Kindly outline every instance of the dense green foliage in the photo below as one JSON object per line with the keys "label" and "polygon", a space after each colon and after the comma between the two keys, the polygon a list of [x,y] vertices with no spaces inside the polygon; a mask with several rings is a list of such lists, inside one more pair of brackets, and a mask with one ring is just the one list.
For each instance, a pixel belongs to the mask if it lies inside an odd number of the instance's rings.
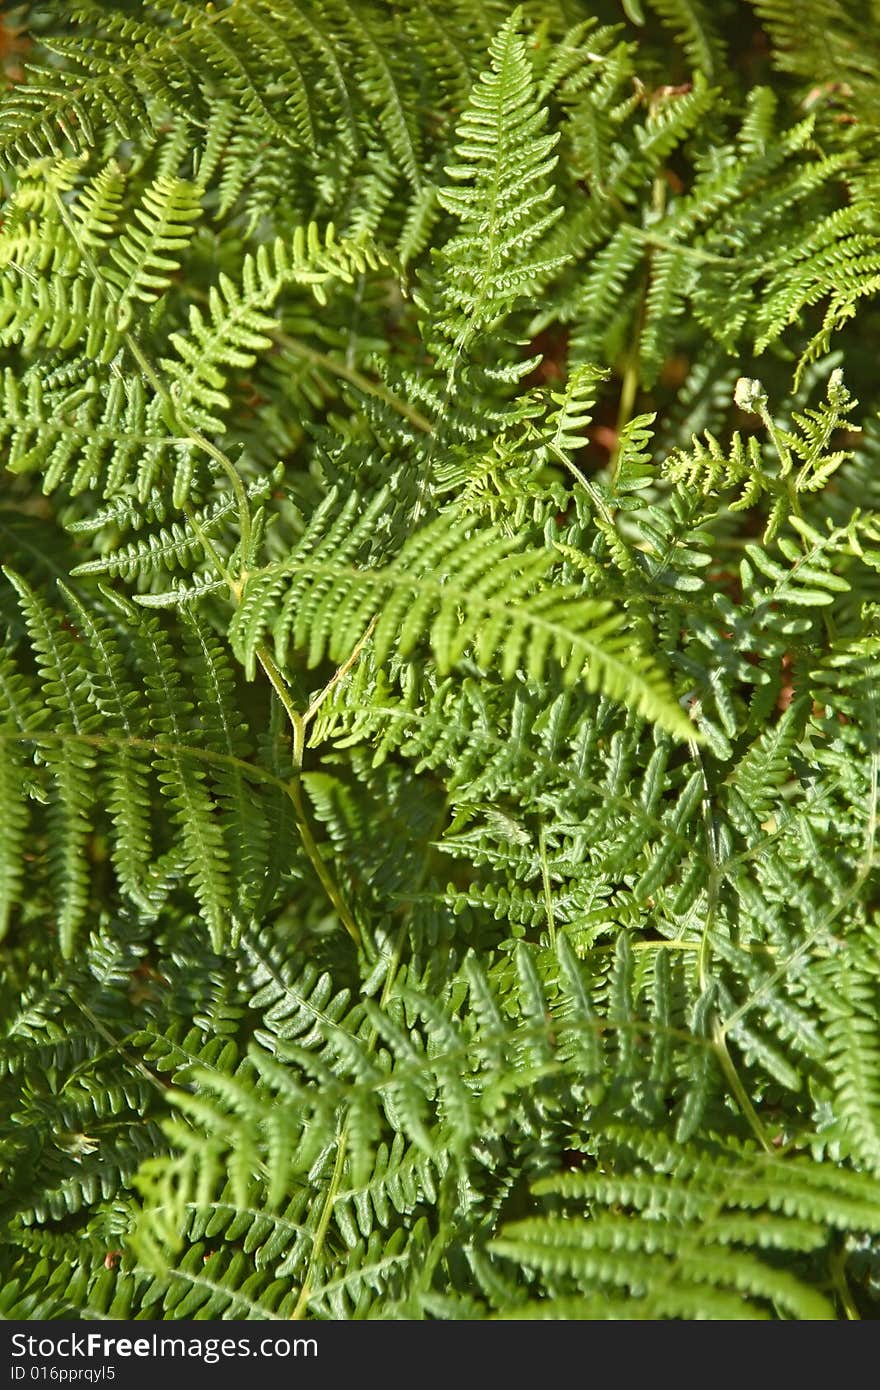
{"label": "dense green foliage", "polygon": [[4,17],[6,80],[0,107],[0,560],[0,1314],[12,1318],[874,1318],[880,1294],[880,845],[880,381],[880,57],[878,0],[524,0],[33,0]]}

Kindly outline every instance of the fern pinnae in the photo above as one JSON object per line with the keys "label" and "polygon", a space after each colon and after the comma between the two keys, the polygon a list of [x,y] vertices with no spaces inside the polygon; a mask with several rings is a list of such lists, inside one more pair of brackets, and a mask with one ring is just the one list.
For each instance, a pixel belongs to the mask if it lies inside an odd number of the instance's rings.
{"label": "fern pinnae", "polygon": [[[27,803],[25,774],[19,758],[4,747],[0,765],[7,830],[0,847],[0,939],[6,936],[15,907],[19,900],[23,881],[23,857],[29,817]],[[4,648],[0,653],[0,706],[2,710],[3,732],[0,736],[4,745],[13,741],[27,726],[27,693],[24,681],[15,669],[9,652]]]}
{"label": "fern pinnae", "polygon": [[[122,890],[136,901],[144,898],[142,887],[150,857],[151,834],[147,780],[144,767],[137,754],[123,743],[107,774],[110,788],[107,804],[115,823],[113,862]],[[88,642],[95,669],[95,702],[102,715],[130,741],[135,735],[131,711],[133,691],[124,677],[119,653],[108,625],[95,617],[70,588],[59,586],[73,614],[78,630]]]}
{"label": "fern pinnae", "polygon": [[[517,10],[491,46],[493,68],[472,91],[470,107],[459,125],[457,153],[464,162],[447,170],[451,177],[471,185],[463,188],[451,186],[440,191],[440,203],[462,220],[462,232],[445,246],[445,296],[449,318],[446,333],[454,344],[450,367],[470,337],[488,327],[514,297],[534,279],[559,264],[523,260],[560,214],[554,209],[533,218],[525,215],[543,206],[553,194],[545,179],[557,161],[549,155],[557,139],[539,134],[547,115],[537,107],[524,45],[516,33],[522,16]],[[519,196],[527,183],[538,187],[523,207]]]}
{"label": "fern pinnae", "polygon": [[[83,844],[91,829],[88,817],[90,798],[87,779],[94,762],[92,752],[79,742],[49,746],[42,755],[54,776],[57,794],[51,805],[50,816],[57,839],[52,851],[52,867],[60,909],[58,928],[63,955],[72,954],[75,934],[85,915],[87,900],[87,877]],[[88,732],[95,717],[89,713],[84,679],[69,639],[55,627],[46,609],[32,589],[15,573],[6,569],[6,576],[17,591],[49,701],[59,712],[62,724],[74,734]]]}
{"label": "fern pinnae", "polygon": [[[228,660],[216,641],[212,641],[190,614],[185,614],[185,638],[195,655],[194,686],[202,713],[202,733],[208,743],[216,745],[230,758],[227,767],[217,766],[215,773],[218,797],[225,811],[230,831],[229,857],[231,876],[236,884],[255,883],[260,877],[268,834],[261,807],[255,800],[240,767],[251,751],[246,732],[234,718],[235,700],[234,680]],[[247,913],[247,900],[239,891],[235,893],[240,905],[235,915],[242,919]]]}
{"label": "fern pinnae", "polygon": [[[213,798],[204,786],[205,773],[191,769],[178,750],[186,741],[179,719],[188,704],[183,698],[167,641],[156,618],[138,616],[129,610],[135,622],[134,643],[143,664],[145,687],[157,707],[152,722],[158,737],[159,756],[154,766],[164,795],[169,797],[182,832],[185,853],[195,892],[210,928],[215,949],[219,948],[226,934],[230,904],[227,863],[228,852],[223,842],[223,834],[213,815]],[[169,738],[167,755],[162,756],[163,735]]]}
{"label": "fern pinnae", "polygon": [[9,478],[0,545],[15,583],[0,585],[0,787],[0,1016],[0,1152],[8,1179],[0,1221],[0,1311],[24,1319],[824,1319],[873,1315],[878,1287],[876,953],[878,569],[877,396],[868,370],[878,269],[877,48],[848,0],[805,0],[796,24],[779,0],[756,0],[764,36],[760,81],[735,21],[750,0],[627,0],[607,27],[556,1],[243,0],[210,8],[177,0],[19,5],[0,103],[0,453]]}

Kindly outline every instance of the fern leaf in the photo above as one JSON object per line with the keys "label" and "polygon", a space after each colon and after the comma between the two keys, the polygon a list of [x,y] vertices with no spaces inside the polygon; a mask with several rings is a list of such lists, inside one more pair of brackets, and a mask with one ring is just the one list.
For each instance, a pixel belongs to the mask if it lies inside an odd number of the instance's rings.
{"label": "fern leaf", "polygon": [[[294,646],[305,648],[313,665],[327,652],[335,662],[345,661],[375,615],[374,643],[376,660],[382,663],[394,648],[405,658],[426,633],[441,674],[451,669],[472,646],[478,663],[488,667],[497,656],[503,676],[509,680],[521,665],[536,680],[542,676],[550,659],[558,661],[567,684],[583,678],[589,690],[601,690],[685,737],[693,736],[692,725],[671,700],[649,658],[628,655],[632,645],[621,618],[602,602],[582,598],[574,588],[544,585],[554,559],[549,551],[523,551],[496,530],[485,529],[477,542],[452,516],[439,519],[407,542],[398,560],[384,569],[353,571],[322,555],[295,557],[275,571],[249,581],[231,629],[238,657],[252,672],[257,645],[264,639],[265,595],[276,593],[281,581],[291,584],[275,634],[278,660],[287,661],[288,610],[297,609],[291,637]],[[334,603],[326,602],[329,582]]]}
{"label": "fern leaf", "polygon": [[[50,825],[52,830],[51,867],[59,909],[58,930],[63,955],[72,955],[75,935],[86,914],[88,895],[86,842],[91,831],[89,777],[95,761],[91,751],[80,742],[47,744],[43,755],[53,775],[57,793],[50,810]],[[44,604],[22,578],[7,570],[7,577],[17,591],[40,670],[46,700],[58,713],[62,727],[79,734],[89,732],[95,721],[88,708],[87,685],[70,639],[57,628]]]}
{"label": "fern leaf", "polygon": [[141,227],[130,225],[110,251],[113,266],[106,269],[106,279],[119,290],[119,329],[127,329],[133,310],[133,300],[150,301],[168,285],[180,262],[176,253],[186,247],[193,233],[193,225],[201,214],[200,202],[201,192],[195,185],[161,175],[145,192],[142,205],[135,213]]}
{"label": "fern leaf", "polygon": [[563,257],[543,262],[532,254],[560,214],[559,208],[546,208],[554,193],[547,177],[557,161],[551,153],[557,138],[542,133],[547,113],[538,106],[526,48],[518,33],[520,14],[515,12],[490,46],[493,67],[481,76],[471,93],[470,103],[458,125],[455,152],[461,162],[446,169],[456,183],[439,190],[440,204],[460,221],[462,230],[444,246],[441,265],[444,330],[458,352],[465,341],[483,332],[523,294],[562,263]]}

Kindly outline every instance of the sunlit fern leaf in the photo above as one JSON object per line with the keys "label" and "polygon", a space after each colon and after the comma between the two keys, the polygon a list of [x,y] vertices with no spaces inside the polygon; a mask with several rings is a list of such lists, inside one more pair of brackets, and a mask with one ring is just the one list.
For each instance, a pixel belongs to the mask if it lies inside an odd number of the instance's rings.
{"label": "sunlit fern leaf", "polygon": [[[18,592],[46,698],[60,723],[61,737],[52,732],[42,747],[37,733],[37,745],[54,781],[55,791],[48,816],[51,835],[50,870],[59,907],[58,931],[63,954],[72,954],[75,935],[86,913],[88,885],[86,842],[92,828],[89,817],[91,799],[90,776],[96,757],[85,738],[97,724],[97,711],[91,710],[87,676],[79,662],[74,642],[23,579],[7,570],[7,576]],[[65,732],[73,736],[65,741]]]}
{"label": "sunlit fern leaf", "polygon": [[139,226],[131,224],[109,252],[114,266],[105,268],[106,279],[119,291],[118,309],[120,330],[127,328],[133,309],[132,300],[150,301],[169,285],[171,276],[179,268],[180,258],[175,254],[187,246],[192,235],[192,225],[201,215],[201,190],[189,183],[160,175],[145,192],[142,205],[134,213]]}
{"label": "sunlit fern leaf", "polygon": [[16,749],[15,742],[34,714],[28,708],[26,684],[13,665],[10,654],[4,650],[0,659],[0,699],[2,703],[2,735],[3,751],[0,763],[0,778],[3,784],[3,804],[5,808],[5,829],[0,846],[0,932],[5,936],[15,906],[19,900],[23,881],[25,840],[28,822],[26,770],[22,750]]}
{"label": "sunlit fern leaf", "polygon": [[520,13],[514,13],[490,45],[492,66],[473,87],[469,105],[457,126],[455,153],[460,161],[446,170],[458,182],[439,190],[441,205],[458,219],[462,229],[444,245],[439,268],[442,311],[441,329],[452,345],[452,361],[465,342],[486,330],[523,293],[563,262],[562,256],[548,262],[537,255],[541,241],[562,210],[548,206],[554,194],[548,176],[557,161],[551,153],[557,137],[543,133],[547,111],[539,107],[525,45],[519,34]]}
{"label": "sunlit fern leaf", "polygon": [[358,570],[342,563],[323,540],[312,553],[300,554],[249,581],[231,628],[238,657],[253,672],[256,648],[265,636],[267,607],[284,594],[274,632],[278,660],[286,661],[289,646],[304,650],[314,665],[327,653],[336,661],[344,661],[375,618],[372,640],[377,661],[383,662],[393,649],[405,658],[427,636],[441,675],[452,668],[471,647],[481,666],[498,658],[502,675],[509,680],[521,665],[534,678],[540,678],[550,662],[558,663],[567,684],[582,679],[589,690],[602,690],[684,737],[693,737],[693,726],[671,701],[649,657],[634,654],[621,617],[604,602],[582,597],[576,588],[548,583],[555,558],[548,550],[525,551],[496,528],[483,528],[478,543],[453,512],[417,532],[405,545],[399,557],[383,568]]}
{"label": "sunlit fern leaf", "polygon": [[[589,1203],[594,1215],[588,1221],[573,1214],[536,1218],[512,1224],[493,1245],[499,1252],[539,1271],[550,1301],[542,1315],[536,1306],[530,1316],[554,1316],[552,1299],[562,1297],[561,1309],[590,1308],[596,1280],[613,1297],[609,1316],[616,1316],[615,1291],[621,1290],[646,1317],[684,1317],[719,1316],[715,1301],[735,1294],[744,1299],[746,1316],[764,1318],[778,1301],[798,1320],[834,1316],[829,1301],[805,1281],[779,1269],[762,1252],[786,1249],[800,1255],[824,1248],[833,1259],[830,1237],[849,1201],[870,1199],[864,1178],[841,1173],[835,1184],[824,1182],[825,1170],[805,1159],[774,1159],[756,1152],[715,1156],[715,1164],[694,1166],[682,1153],[681,1178],[672,1173],[610,1177],[576,1172],[536,1183],[535,1192]],[[753,1181],[778,1213],[763,1228],[753,1226],[749,1216],[757,1196]],[[712,1249],[726,1251],[723,1260],[713,1261]]]}
{"label": "sunlit fern leaf", "polygon": [[222,417],[214,412],[228,410],[229,399],[222,388],[230,368],[251,367],[258,353],[271,347],[278,321],[271,312],[281,294],[290,285],[309,288],[319,303],[326,303],[328,288],[334,281],[351,282],[354,275],[379,266],[381,258],[368,244],[336,240],[332,224],[321,234],[314,223],[306,229],[299,227],[288,245],[279,238],[270,246],[261,246],[255,255],[247,255],[242,263],[242,289],[222,274],[217,288],[212,286],[208,296],[209,320],[195,305],[190,308],[188,334],[174,333],[169,338],[177,356],[163,359],[161,364],[170,379],[176,413],[203,429],[222,431]]}

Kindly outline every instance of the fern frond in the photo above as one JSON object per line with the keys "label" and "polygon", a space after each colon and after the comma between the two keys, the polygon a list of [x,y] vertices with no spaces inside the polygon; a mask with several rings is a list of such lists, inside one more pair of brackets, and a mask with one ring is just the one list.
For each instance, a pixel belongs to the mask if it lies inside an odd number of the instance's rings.
{"label": "fern frond", "polygon": [[622,618],[601,601],[583,598],[575,587],[545,584],[554,561],[551,551],[524,551],[496,529],[484,528],[478,542],[453,513],[424,528],[406,543],[398,559],[382,569],[353,571],[326,553],[326,542],[316,553],[297,555],[266,574],[249,579],[231,628],[236,651],[249,673],[253,673],[256,649],[266,635],[266,610],[286,588],[274,632],[277,660],[287,662],[289,646],[306,650],[310,664],[317,664],[327,652],[335,662],[344,662],[375,618],[372,640],[377,662],[382,663],[393,649],[406,658],[426,635],[441,674],[453,668],[471,647],[478,663],[486,668],[497,658],[503,678],[510,679],[522,665],[531,678],[540,679],[551,659],[559,664],[566,684],[582,679],[589,690],[602,690],[684,737],[694,736],[691,724],[669,698],[653,663],[646,656],[633,656]]}
{"label": "fern frond", "polygon": [[562,211],[548,205],[554,194],[548,178],[557,161],[551,153],[557,137],[541,133],[546,123],[546,110],[539,107],[525,45],[518,33],[520,13],[514,13],[490,45],[492,68],[481,76],[457,128],[455,153],[460,161],[445,172],[457,182],[438,191],[440,202],[461,223],[461,230],[445,244],[441,258],[439,295],[443,308],[440,328],[453,345],[453,356],[507,312],[512,304],[560,265],[564,258],[536,259],[533,253]]}
{"label": "fern frond", "polygon": [[[43,754],[55,782],[57,797],[50,812],[51,866],[55,894],[59,905],[58,931],[63,955],[71,955],[75,935],[85,915],[87,904],[86,840],[92,829],[88,816],[91,771],[96,760],[88,744],[72,740],[68,745],[48,746]],[[57,627],[33,590],[21,578],[8,572],[7,576],[17,590],[48,703],[56,710],[62,724],[73,736],[87,734],[95,727],[95,713],[90,709],[87,684],[70,637]]]}
{"label": "fern frond", "polygon": [[278,320],[270,313],[282,292],[290,285],[308,286],[319,304],[327,304],[327,287],[335,280],[351,283],[355,275],[378,267],[382,258],[366,244],[347,241],[337,242],[332,224],[322,236],[313,222],[307,229],[298,228],[289,246],[279,238],[271,247],[262,246],[255,256],[248,255],[243,262],[241,290],[226,275],[208,293],[209,321],[195,305],[190,308],[188,334],[174,333],[169,338],[177,356],[162,359],[161,365],[170,379],[176,411],[200,428],[220,432],[223,427],[222,417],[212,412],[228,410],[230,401],[222,388],[229,368],[250,368],[259,352],[271,347]]}
{"label": "fern frond", "polygon": [[[22,772],[21,750],[34,748],[51,776],[52,788],[40,789],[39,800],[48,802],[47,820],[50,831],[50,875],[58,907],[62,951],[69,956],[89,905],[89,839],[106,814],[113,827],[111,859],[121,890],[150,916],[155,910],[158,865],[150,847],[153,836],[151,803],[154,789],[171,801],[170,819],[181,831],[180,860],[173,873],[186,873],[218,947],[236,926],[228,862],[256,870],[266,847],[261,812],[253,806],[253,779],[273,781],[272,774],[250,764],[248,743],[234,714],[232,675],[214,643],[195,633],[192,658],[196,687],[205,703],[205,723],[194,729],[180,671],[160,622],[123,605],[130,628],[124,638],[107,616],[92,611],[77,594],[62,588],[72,616],[62,623],[19,575],[8,574],[18,593],[40,680],[36,687],[10,664],[5,667],[4,777],[11,779],[10,827],[23,829]],[[21,874],[7,864],[5,911]],[[44,730],[39,700],[47,701],[55,716],[55,728]],[[90,656],[85,664],[78,644],[86,644]]]}
{"label": "fern frond", "polygon": [[880,1074],[877,895],[880,812],[880,395],[874,377],[880,268],[880,49],[855,0],[626,0],[591,17],[570,0],[228,0],[39,0],[0,22],[0,456],[7,484],[0,525],[0,986],[0,1314],[19,1320],[851,1319],[876,1316],[880,1283]]}
{"label": "fern frond", "polygon": [[187,182],[160,175],[145,192],[142,206],[135,211],[140,227],[130,225],[110,251],[110,258],[114,264],[105,271],[106,279],[118,289],[119,330],[124,331],[130,322],[134,300],[149,302],[168,286],[180,263],[175,253],[186,247],[193,233],[193,225],[201,215],[201,190]]}

